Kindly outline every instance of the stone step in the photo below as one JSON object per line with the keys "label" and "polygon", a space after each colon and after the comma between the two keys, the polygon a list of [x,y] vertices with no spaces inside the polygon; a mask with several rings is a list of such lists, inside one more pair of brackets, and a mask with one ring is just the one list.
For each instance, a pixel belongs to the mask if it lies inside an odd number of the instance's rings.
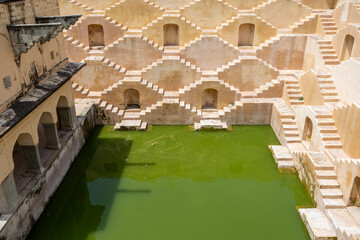
{"label": "stone step", "polygon": [[275,161],[277,162],[284,161],[292,161],[293,159],[292,155],[289,150],[286,146],[276,145],[270,145],[269,147],[271,151]]}
{"label": "stone step", "polygon": [[340,139],[339,135],[338,134],[330,133],[325,133],[321,135],[323,136],[322,137],[323,141],[339,141]]}
{"label": "stone step", "polygon": [[206,120],[200,120],[200,123],[196,123],[194,124],[196,132],[198,130],[208,130],[212,129],[217,130],[226,130],[228,129],[227,124],[228,123],[222,122],[219,120],[210,119]]}
{"label": "stone step", "polygon": [[331,170],[315,170],[315,174],[316,173],[318,179],[319,179],[336,180],[337,178],[336,172]]}
{"label": "stone step", "polygon": [[129,111],[125,111],[124,116],[123,118],[129,120],[135,120],[140,118],[140,111],[136,112]]}
{"label": "stone step", "polygon": [[323,141],[325,149],[326,148],[332,148],[341,149],[343,145],[342,144],[340,141]]}
{"label": "stone step", "polygon": [[317,180],[319,187],[320,185],[320,189],[334,189],[339,188],[339,184],[337,180],[331,180],[323,179],[319,179]]}
{"label": "stone step", "polygon": [[322,194],[323,198],[329,198],[338,199],[342,199],[343,195],[340,189],[320,189],[320,193]]}
{"label": "stone step", "polygon": [[140,120],[122,120],[121,123],[117,123],[114,128],[114,130],[127,131],[143,130],[141,129],[142,125],[142,121]]}
{"label": "stone step", "polygon": [[334,165],[327,157],[324,153],[318,152],[308,152],[308,154],[310,162],[315,170],[334,170]]}
{"label": "stone step", "polygon": [[328,209],[345,208],[347,206],[343,199],[328,199],[324,198],[323,200],[325,208]]}
{"label": "stone step", "polygon": [[301,207],[298,211],[308,231],[312,237],[312,239],[336,239],[337,237],[336,233],[332,226],[332,225],[326,216],[325,213],[320,210],[316,208],[310,208],[306,209]]}
{"label": "stone step", "polygon": [[289,171],[295,171],[295,166],[293,161],[281,161],[277,162],[277,165],[279,169]]}

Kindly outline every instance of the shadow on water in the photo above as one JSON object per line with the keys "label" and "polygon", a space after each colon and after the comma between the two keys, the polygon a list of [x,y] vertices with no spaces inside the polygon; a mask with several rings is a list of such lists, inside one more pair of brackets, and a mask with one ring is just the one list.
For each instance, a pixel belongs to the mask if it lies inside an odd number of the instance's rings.
{"label": "shadow on water", "polygon": [[[143,189],[119,189],[120,179],[127,164],[126,162],[132,145],[132,141],[121,138],[98,138],[103,127],[97,127],[84,146],[48,205],[30,234],[27,239],[50,239],[54,240],[73,239],[82,240],[95,238],[94,234],[105,227],[116,194],[137,193],[148,194],[151,190]],[[92,204],[91,195],[98,194],[89,192],[89,183],[105,179],[111,179],[105,187],[100,187],[102,195],[102,205]],[[149,165],[150,163],[143,163]]]}

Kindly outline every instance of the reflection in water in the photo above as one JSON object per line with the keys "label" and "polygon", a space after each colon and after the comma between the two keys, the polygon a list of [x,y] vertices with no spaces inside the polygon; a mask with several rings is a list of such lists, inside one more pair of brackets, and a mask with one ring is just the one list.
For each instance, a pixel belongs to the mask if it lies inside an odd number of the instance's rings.
{"label": "reflection in water", "polygon": [[309,239],[306,231],[297,213],[295,206],[311,206],[312,204],[296,174],[280,174],[266,145],[279,143],[269,126],[234,127],[234,132],[189,132],[186,127],[154,127],[153,132],[113,132],[110,127],[97,128],[83,149],[29,237],[29,239],[74,239],[78,240],[93,239],[155,240],[236,239],[290,239]]}

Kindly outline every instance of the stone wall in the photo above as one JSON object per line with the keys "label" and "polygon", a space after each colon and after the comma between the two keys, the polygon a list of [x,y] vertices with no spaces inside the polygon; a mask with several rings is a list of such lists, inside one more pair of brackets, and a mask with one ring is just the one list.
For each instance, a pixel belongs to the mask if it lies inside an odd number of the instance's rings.
{"label": "stone wall", "polygon": [[56,158],[47,170],[43,174],[37,184],[35,185],[15,211],[7,218],[6,223],[2,222],[3,226],[0,231],[0,239],[13,240],[25,239],[48,203],[63,179],[74,160],[94,128],[95,124],[95,111],[92,104],[88,104],[79,114],[76,129],[72,132],[71,136],[64,146],[59,151]]}

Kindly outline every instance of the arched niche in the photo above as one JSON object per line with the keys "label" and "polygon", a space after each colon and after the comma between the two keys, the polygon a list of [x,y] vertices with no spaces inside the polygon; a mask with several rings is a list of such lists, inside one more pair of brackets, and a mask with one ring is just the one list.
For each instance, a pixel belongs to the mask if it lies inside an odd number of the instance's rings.
{"label": "arched niche", "polygon": [[246,24],[242,24],[239,26],[238,39],[238,45],[239,47],[244,46],[253,46],[255,29],[255,25],[250,23],[244,23]]}
{"label": "arched niche", "polygon": [[164,46],[179,46],[179,26],[175,24],[165,24],[163,28],[163,34]]}
{"label": "arched niche", "polygon": [[354,37],[350,35],[346,35],[344,39],[342,51],[341,57],[341,61],[347,60],[351,58],[354,44]]}
{"label": "arched niche", "polygon": [[218,101],[218,91],[215,89],[205,89],[202,93],[202,109],[217,109]]}
{"label": "arched niche", "polygon": [[138,90],[134,89],[128,89],[124,91],[124,99],[125,109],[140,109],[140,94]]}
{"label": "arched niche", "polygon": [[104,30],[102,26],[103,25],[96,24],[92,24],[88,26],[88,30],[89,44],[90,47],[104,47],[105,45],[104,34]]}

